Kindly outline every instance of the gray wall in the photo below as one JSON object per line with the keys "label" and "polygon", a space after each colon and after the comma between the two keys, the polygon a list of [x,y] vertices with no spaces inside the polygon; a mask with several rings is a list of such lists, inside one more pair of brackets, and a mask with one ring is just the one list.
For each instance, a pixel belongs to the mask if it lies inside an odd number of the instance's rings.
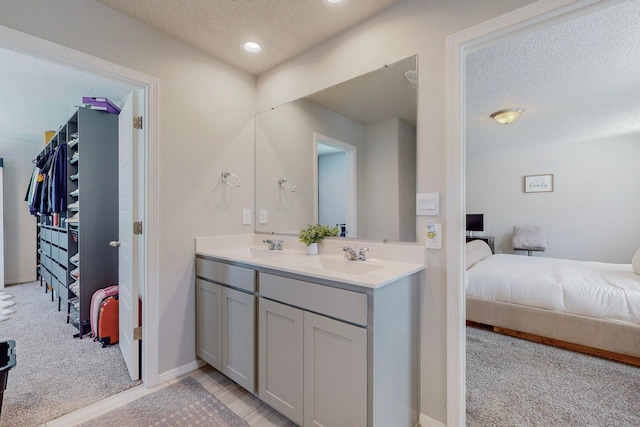
{"label": "gray wall", "polygon": [[[404,0],[377,15],[287,62],[259,76],[257,90],[257,110],[262,111],[273,105],[279,105],[376,69],[417,53],[419,62],[417,159],[418,192],[440,192],[442,207],[446,206],[446,93],[446,40],[447,36],[528,4],[532,0],[481,0],[472,2],[463,0]],[[422,302],[421,349],[421,412],[426,416],[441,422],[446,420],[446,247],[441,250],[428,250],[426,282]],[[419,236],[417,240],[423,242],[426,237],[422,223],[425,217],[417,217]],[[441,216],[435,219],[442,223],[446,234],[445,214],[447,209],[441,208]],[[362,49],[370,44],[376,48]]]}
{"label": "gray wall", "polygon": [[[91,0],[67,0],[63,3],[44,0],[0,0],[0,25],[5,25],[155,76],[160,78],[160,134],[158,183],[159,193],[159,258],[160,330],[163,334],[158,357],[160,372],[169,371],[195,359],[193,237],[249,232],[253,227],[241,225],[241,209],[253,204],[252,113],[293,100],[415,54],[419,56],[418,192],[440,192],[442,206],[446,204],[445,60],[446,36],[533,2],[529,0],[403,0],[379,14],[260,76],[256,88],[254,78]],[[446,421],[446,264],[445,251],[429,250],[426,287],[423,291],[421,341],[421,413],[441,422]],[[218,185],[220,171],[230,170],[242,178],[243,186],[232,191]],[[424,227],[419,227],[421,242],[424,238]],[[438,219],[444,223],[444,210]]]}
{"label": "gray wall", "polygon": [[43,141],[34,141],[0,136],[0,157],[4,158],[4,249],[5,283],[10,284],[26,282],[35,280],[36,254],[36,222],[35,217],[29,214],[28,206],[24,199],[34,166],[32,162],[44,146]]}
{"label": "gray wall", "polygon": [[[467,153],[467,209],[469,213],[484,213],[485,233],[496,236],[496,249],[506,253],[513,252],[511,242],[513,225],[545,225],[548,231],[548,248],[544,255],[548,257],[621,263],[630,263],[631,258],[640,245],[640,193],[638,186],[640,179],[640,134],[606,139],[517,148],[479,153]],[[547,193],[523,193],[523,175],[554,174],[554,191]],[[518,141],[514,141],[514,146],[519,146]]]}
{"label": "gray wall", "polygon": [[[159,330],[162,336],[157,357],[160,374],[182,366],[195,360],[195,292],[194,237],[199,236],[253,232],[253,225],[242,225],[242,208],[253,206],[253,121],[255,94],[255,78],[107,7],[94,0],[69,0],[52,2],[47,0],[0,0],[0,24],[31,34],[120,65],[152,75],[159,79],[159,112],[157,174],[158,202],[158,283],[150,284],[159,288]],[[242,186],[233,190],[219,182],[222,171],[231,171],[241,178]]]}

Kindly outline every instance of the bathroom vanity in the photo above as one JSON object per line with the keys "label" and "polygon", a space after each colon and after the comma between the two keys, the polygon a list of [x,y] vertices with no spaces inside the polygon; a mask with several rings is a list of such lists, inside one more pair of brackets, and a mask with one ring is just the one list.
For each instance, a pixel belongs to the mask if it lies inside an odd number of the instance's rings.
{"label": "bathroom vanity", "polygon": [[356,242],[326,238],[319,255],[306,255],[302,244],[292,237],[282,237],[284,250],[269,250],[263,241],[265,234],[196,238],[197,355],[299,426],[412,427],[418,422],[419,287],[425,264],[425,248],[412,244],[389,244],[366,242],[369,257],[368,261],[346,261],[341,248]]}

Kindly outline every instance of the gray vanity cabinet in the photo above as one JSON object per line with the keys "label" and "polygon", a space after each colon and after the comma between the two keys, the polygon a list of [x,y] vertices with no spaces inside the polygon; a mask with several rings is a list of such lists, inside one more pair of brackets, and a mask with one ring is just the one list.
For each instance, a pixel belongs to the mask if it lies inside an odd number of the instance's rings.
{"label": "gray vanity cabinet", "polygon": [[259,369],[259,397],[266,403],[291,420],[299,425],[303,425],[303,388],[304,384],[303,377],[303,345],[304,312],[299,309],[266,299],[259,298]]}
{"label": "gray vanity cabinet", "polygon": [[218,370],[222,370],[222,360],[221,356],[222,342],[222,328],[220,327],[222,316],[222,286],[201,279],[197,279],[196,299],[197,327],[196,333],[197,339],[197,355]]}
{"label": "gray vanity cabinet", "polygon": [[197,355],[298,425],[306,427],[414,427],[418,422],[419,274],[404,276],[377,288],[370,288],[258,267],[254,269],[211,259],[199,254],[196,261],[197,337]]}
{"label": "gray vanity cabinet", "polygon": [[297,308],[264,298],[259,298],[259,398],[301,426],[332,426],[361,427],[367,425],[367,329],[308,311],[312,309],[317,312],[340,317],[342,312],[366,313],[366,295],[269,274],[260,274],[261,294],[302,308]]}
{"label": "gray vanity cabinet", "polygon": [[241,386],[253,393],[255,388],[255,271],[198,257],[196,266],[197,282],[196,302],[197,306],[197,355]]}
{"label": "gray vanity cabinet", "polygon": [[365,329],[305,311],[304,319],[304,426],[340,426],[355,427],[367,425],[367,333]]}

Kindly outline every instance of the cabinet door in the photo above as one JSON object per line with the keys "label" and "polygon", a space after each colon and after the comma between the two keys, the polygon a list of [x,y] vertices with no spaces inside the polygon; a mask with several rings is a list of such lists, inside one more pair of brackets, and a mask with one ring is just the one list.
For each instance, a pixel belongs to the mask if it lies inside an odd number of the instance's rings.
{"label": "cabinet door", "polygon": [[197,355],[215,368],[221,371],[222,365],[221,353],[222,343],[222,329],[221,325],[222,317],[222,295],[223,287],[197,278],[196,282],[197,286],[196,301]]}
{"label": "cabinet door", "polygon": [[367,425],[367,338],[365,329],[342,322],[305,312],[304,317],[304,426],[361,427]]}
{"label": "cabinet door", "polygon": [[259,305],[259,397],[266,403],[299,425],[303,425],[303,311],[272,301],[260,298]]}
{"label": "cabinet door", "polygon": [[255,388],[255,296],[250,294],[224,287],[222,303],[222,350],[222,360],[223,364],[221,372],[241,386],[253,393]]}

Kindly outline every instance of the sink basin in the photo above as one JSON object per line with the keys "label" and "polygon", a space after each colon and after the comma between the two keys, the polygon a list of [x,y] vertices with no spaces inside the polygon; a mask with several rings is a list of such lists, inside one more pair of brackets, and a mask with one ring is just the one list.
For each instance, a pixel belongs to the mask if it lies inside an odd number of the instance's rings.
{"label": "sink basin", "polygon": [[266,248],[258,247],[241,247],[237,248],[234,248],[224,252],[232,257],[251,258],[269,258],[278,256],[283,254],[283,252],[275,250],[270,250]]}
{"label": "sink basin", "polygon": [[334,272],[343,274],[358,275],[369,273],[383,268],[385,266],[358,261],[336,260],[337,259],[318,258],[312,257],[301,260],[296,264],[302,267]]}

